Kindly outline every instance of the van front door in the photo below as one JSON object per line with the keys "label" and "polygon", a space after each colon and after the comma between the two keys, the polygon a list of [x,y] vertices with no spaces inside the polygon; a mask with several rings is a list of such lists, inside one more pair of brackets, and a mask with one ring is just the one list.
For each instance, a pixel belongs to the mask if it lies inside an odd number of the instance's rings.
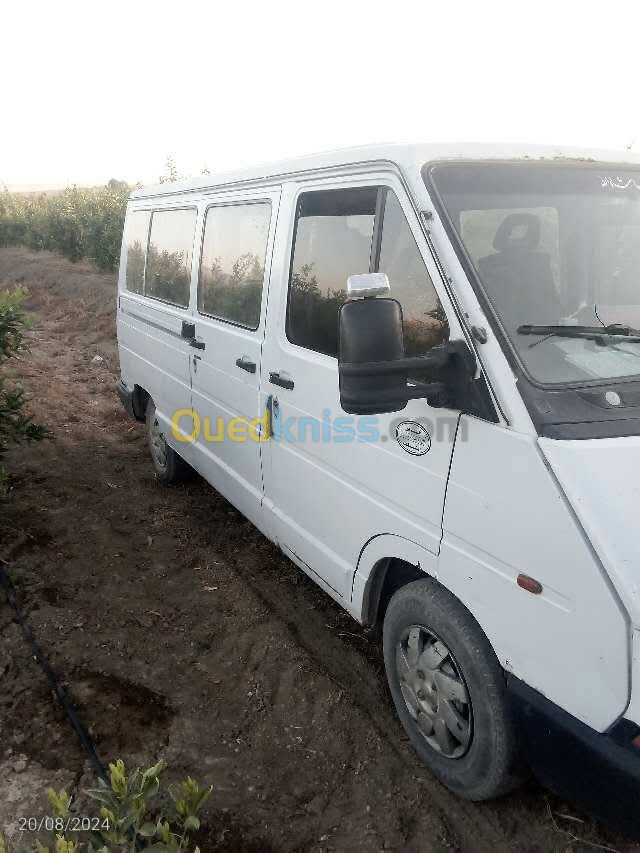
{"label": "van front door", "polygon": [[302,568],[320,578],[335,596],[348,600],[360,550],[369,539],[384,532],[401,535],[438,554],[444,497],[459,412],[431,408],[424,400],[412,400],[402,412],[374,417],[346,417],[339,404],[337,357],[338,310],[345,297],[347,276],[375,270],[387,273],[392,294],[403,307],[405,348],[408,355],[420,354],[449,338],[449,325],[416,239],[420,241],[425,258],[428,251],[400,182],[387,175],[381,182],[345,186],[331,182],[291,189],[296,212],[289,244],[288,286],[281,288],[278,304],[271,307],[263,357],[263,401],[273,409],[273,435],[264,456],[265,508],[272,516],[278,543]]}
{"label": "van front door", "polygon": [[272,239],[276,221],[279,196],[278,190],[264,191],[236,198],[227,196],[207,206],[204,220],[201,258],[197,290],[197,306],[194,319],[196,339],[191,361],[192,405],[199,421],[199,430],[194,449],[198,469],[208,481],[262,530],[261,513],[262,491],[260,425],[259,391],[261,356],[264,334]]}

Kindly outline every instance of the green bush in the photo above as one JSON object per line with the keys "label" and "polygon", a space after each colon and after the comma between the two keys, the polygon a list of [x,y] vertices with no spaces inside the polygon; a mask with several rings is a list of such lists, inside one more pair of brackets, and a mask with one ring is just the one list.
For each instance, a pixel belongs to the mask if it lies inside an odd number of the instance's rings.
{"label": "green bush", "polygon": [[105,187],[88,189],[72,187],[55,194],[24,195],[5,192],[0,193],[0,246],[23,245],[29,248],[56,251],[73,261],[85,258],[93,260],[100,269],[113,270],[118,265],[127,199],[131,189],[126,183],[112,180]]}
{"label": "green bush", "polygon": [[[25,401],[23,388],[16,382],[8,380],[0,375],[0,461],[10,444],[22,441],[40,440],[46,434],[44,428],[34,423],[31,417],[24,410]],[[0,368],[9,360],[24,352],[28,347],[25,335],[29,324],[24,308],[24,302],[28,294],[23,288],[16,288],[10,291],[0,291]],[[4,478],[4,473],[0,463],[0,483]]]}
{"label": "green bush", "polygon": [[[142,849],[159,853],[184,853],[191,849],[191,837],[200,827],[199,812],[212,791],[211,787],[202,787],[189,776],[179,785],[169,786],[167,790],[171,802],[168,813],[152,811],[151,802],[161,791],[160,777],[166,766],[164,760],[145,770],[139,768],[128,774],[122,759],[109,766],[109,784],[101,779],[97,788],[87,791],[87,795],[99,804],[99,814],[91,817],[91,831],[73,833],[73,840],[66,837],[63,829],[73,818],[71,797],[63,790],[49,789],[48,795],[58,829],[54,829],[53,847],[44,846],[37,841],[34,853],[131,853]],[[5,842],[0,832],[0,853],[12,853],[5,846]],[[192,853],[200,853],[196,845]]]}

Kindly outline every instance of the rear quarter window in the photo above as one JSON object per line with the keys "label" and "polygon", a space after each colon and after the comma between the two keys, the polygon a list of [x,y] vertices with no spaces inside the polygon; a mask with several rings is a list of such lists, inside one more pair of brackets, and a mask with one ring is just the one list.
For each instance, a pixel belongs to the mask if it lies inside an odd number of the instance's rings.
{"label": "rear quarter window", "polygon": [[127,216],[124,231],[123,242],[125,246],[125,261],[124,280],[126,290],[142,295],[144,288],[144,276],[150,218],[150,211],[132,211]]}
{"label": "rear quarter window", "polygon": [[187,307],[189,303],[193,246],[197,211],[193,208],[154,211],[152,215],[145,279],[145,295],[182,307]]}

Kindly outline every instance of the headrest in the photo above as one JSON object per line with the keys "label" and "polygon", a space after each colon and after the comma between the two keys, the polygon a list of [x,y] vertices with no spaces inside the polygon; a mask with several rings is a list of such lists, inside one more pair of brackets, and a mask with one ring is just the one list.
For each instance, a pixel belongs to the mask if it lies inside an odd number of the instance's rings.
{"label": "headrest", "polygon": [[[512,249],[520,249],[535,250],[539,245],[541,229],[539,219],[536,215],[528,213],[516,213],[507,215],[497,230],[493,242],[493,246],[496,251],[500,252]],[[525,233],[514,234],[515,228]]]}

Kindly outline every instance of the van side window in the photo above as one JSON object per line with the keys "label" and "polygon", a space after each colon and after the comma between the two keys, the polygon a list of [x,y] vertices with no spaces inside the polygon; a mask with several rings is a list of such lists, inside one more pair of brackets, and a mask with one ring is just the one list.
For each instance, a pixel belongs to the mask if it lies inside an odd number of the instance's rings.
{"label": "van side window", "polygon": [[132,211],[127,216],[124,232],[125,256],[125,286],[128,291],[142,294],[144,287],[144,274],[150,218],[150,211]]}
{"label": "van side window", "polygon": [[260,202],[212,207],[207,210],[198,288],[198,310],[202,313],[255,330],[259,325],[265,267],[265,261],[271,213],[271,202]]}
{"label": "van side window", "polygon": [[174,209],[153,212],[151,226],[145,280],[145,295],[182,307],[187,307],[189,303],[192,253],[197,211],[193,209]]}
{"label": "van side window", "polygon": [[434,346],[444,343],[449,340],[449,329],[447,319],[409,225],[395,193],[391,189],[383,190],[385,197],[382,214],[380,252],[376,271],[387,273],[391,290],[389,295],[399,301],[403,312],[403,335],[406,356],[422,355]]}
{"label": "van side window", "polygon": [[346,280],[348,275],[369,271],[377,194],[376,187],[302,193],[298,200],[294,249],[289,286],[286,330],[289,341],[303,347],[333,356],[337,356],[337,312],[345,297]]}
{"label": "van side window", "polygon": [[350,274],[381,271],[388,275],[391,287],[391,296],[399,301],[403,310],[406,355],[419,354],[448,339],[448,327],[445,315],[402,209],[394,192],[386,187],[364,187],[303,193],[298,202],[288,300],[286,332],[291,342],[312,350],[336,357],[338,348],[338,310],[346,298],[346,280]]}

